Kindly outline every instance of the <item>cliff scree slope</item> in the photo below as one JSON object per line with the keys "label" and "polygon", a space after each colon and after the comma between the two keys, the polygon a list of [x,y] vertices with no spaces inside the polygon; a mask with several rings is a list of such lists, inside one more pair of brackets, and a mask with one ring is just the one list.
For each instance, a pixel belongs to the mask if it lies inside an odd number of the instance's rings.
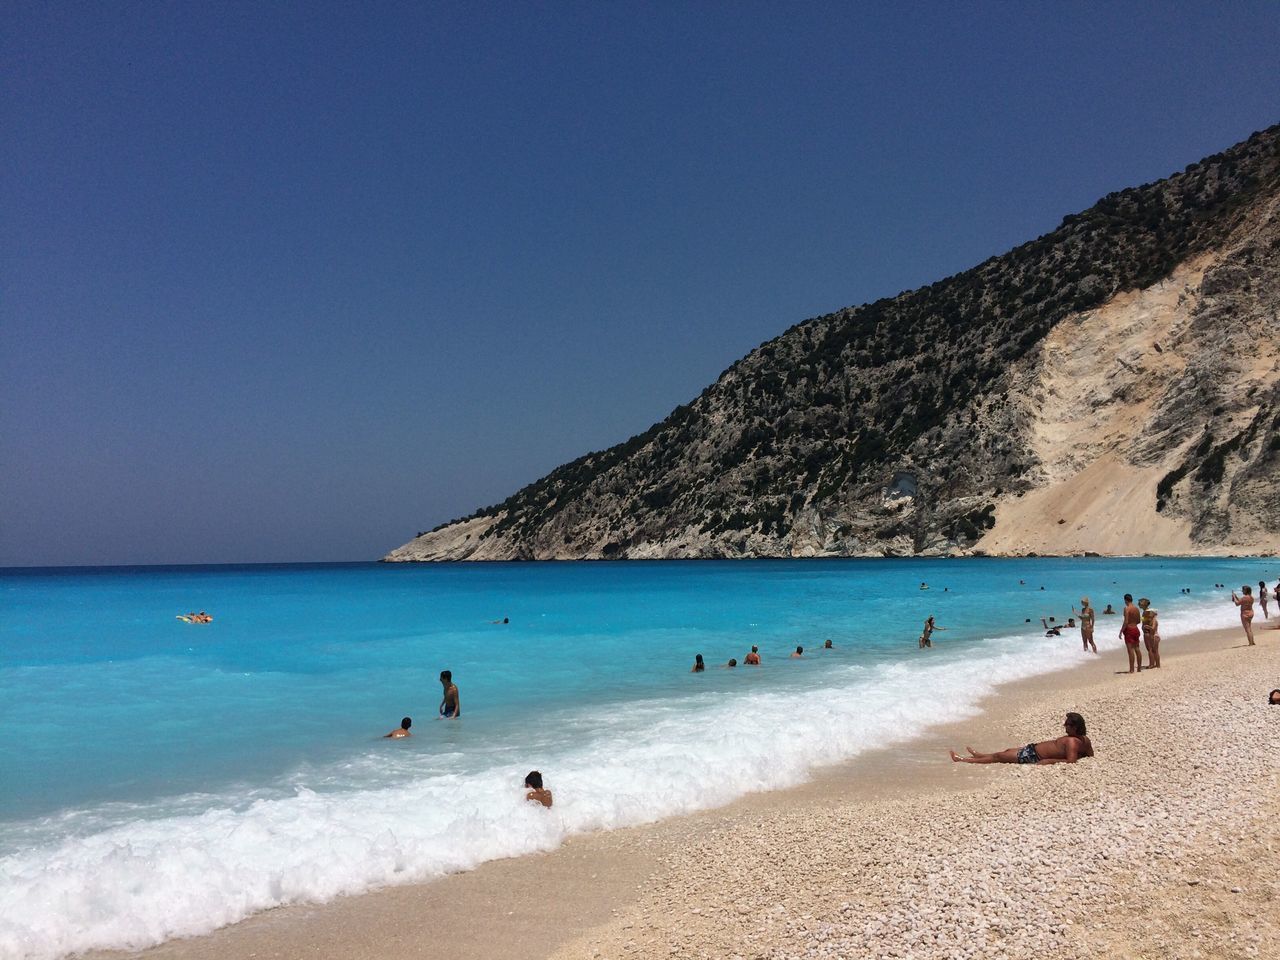
{"label": "cliff scree slope", "polygon": [[734,364],[694,400],[631,440],[565,464],[498,504],[420,535],[383,558],[389,561],[626,558],[935,555],[955,553],[1212,553],[1276,551],[1280,507],[1280,133],[1280,124],[1160,182],[1112,193],[1043,237],[930,286],[799,323]]}

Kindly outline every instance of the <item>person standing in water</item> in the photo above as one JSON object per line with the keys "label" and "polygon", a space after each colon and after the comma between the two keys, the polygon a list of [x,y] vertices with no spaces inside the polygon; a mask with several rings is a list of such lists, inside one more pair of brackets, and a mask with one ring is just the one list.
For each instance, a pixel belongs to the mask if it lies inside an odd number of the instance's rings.
{"label": "person standing in water", "polygon": [[1250,586],[1245,585],[1241,587],[1242,595],[1238,597],[1234,590],[1231,595],[1233,603],[1240,608],[1241,622],[1247,637],[1248,645],[1255,645],[1252,629],[1252,621],[1254,614],[1253,608],[1254,602]]}
{"label": "person standing in water", "polygon": [[1139,672],[1142,670],[1141,652],[1139,645],[1141,633],[1139,625],[1141,618],[1141,612],[1133,602],[1132,594],[1124,594],[1123,622],[1119,636],[1124,642],[1128,657],[1129,673]]}
{"label": "person standing in water", "polygon": [[1082,642],[1084,651],[1097,653],[1096,645],[1093,638],[1096,612],[1090,605],[1089,597],[1083,597],[1080,602],[1081,606],[1079,613]]}
{"label": "person standing in water", "polygon": [[695,662],[690,672],[702,672],[706,669],[702,653],[695,655]]}
{"label": "person standing in water", "polygon": [[761,661],[757,645],[752,645],[751,650],[744,658],[744,663],[747,665],[760,665]]}
{"label": "person standing in water", "polygon": [[457,686],[453,682],[450,670],[441,671],[439,678],[443,689],[443,697],[439,709],[439,716],[444,719],[454,719],[460,717],[460,698]]}
{"label": "person standing in water", "polygon": [[1141,617],[1141,626],[1144,642],[1148,655],[1148,668],[1159,668],[1161,664],[1159,652],[1160,637],[1158,631],[1158,612],[1150,606],[1149,598],[1141,598],[1137,603],[1142,612]]}
{"label": "person standing in water", "polygon": [[929,616],[924,623],[921,637],[919,639],[918,646],[920,649],[932,647],[931,635],[934,630],[942,630],[947,629],[935,624],[935,617]]}

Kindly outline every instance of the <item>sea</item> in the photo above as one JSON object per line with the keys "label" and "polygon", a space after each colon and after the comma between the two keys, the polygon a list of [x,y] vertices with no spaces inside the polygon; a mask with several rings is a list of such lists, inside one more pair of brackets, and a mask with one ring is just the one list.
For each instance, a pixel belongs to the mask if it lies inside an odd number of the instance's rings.
{"label": "sea", "polygon": [[[95,948],[137,948],[218,928],[262,910],[439,877],[497,858],[553,849],[572,834],[650,822],[802,782],[820,768],[917,736],[931,724],[971,717],[996,684],[1084,662],[1077,633],[1047,638],[1040,617],[1064,623],[1082,596],[1120,608],[1124,592],[1150,597],[1160,613],[1165,650],[1194,630],[1239,624],[1227,588],[1280,576],[1280,560],[1268,559],[1013,559],[971,558],[395,565],[377,564],[0,569],[0,957],[45,960]],[[441,670],[450,670],[460,692],[461,718],[439,719]],[[524,801],[523,779],[539,769],[556,800],[551,810]],[[1103,655],[1121,658],[1116,617],[1098,616],[1097,643]],[[929,651],[917,648],[922,622],[932,614],[940,628]],[[406,715],[413,720],[410,739],[384,739]],[[214,616],[208,625],[177,619],[199,609]],[[1051,730],[1062,706],[1047,703],[1044,730]],[[740,665],[753,644],[760,649],[761,666]],[[1038,734],[1010,730],[1012,743]],[[697,653],[708,669],[691,672]]]}

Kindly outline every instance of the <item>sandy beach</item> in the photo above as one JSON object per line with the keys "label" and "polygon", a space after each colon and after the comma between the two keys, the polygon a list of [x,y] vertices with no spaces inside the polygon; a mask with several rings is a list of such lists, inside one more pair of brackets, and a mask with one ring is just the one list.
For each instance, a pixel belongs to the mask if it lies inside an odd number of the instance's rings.
{"label": "sandy beach", "polygon": [[[1280,684],[1280,635],[1272,621],[1256,630],[1259,646],[1247,649],[1239,629],[1204,632],[1164,643],[1164,668],[1128,676],[1121,651],[1108,651],[1088,665],[1001,687],[973,721],[936,727],[905,747],[868,753],[795,789],[748,796],[730,806],[642,827],[577,837],[548,854],[495,862],[429,884],[392,888],[327,904],[277,909],[204,937],[174,941],[133,956],[149,958],[504,958],[1059,957],[1260,957],[1280,955],[1280,883],[1270,866],[1280,845],[1278,792],[1280,708],[1265,706],[1266,693]],[[1067,710],[1084,714],[1098,757],[1080,764],[1037,767],[953,764],[947,748],[1001,749],[1057,735]]]}

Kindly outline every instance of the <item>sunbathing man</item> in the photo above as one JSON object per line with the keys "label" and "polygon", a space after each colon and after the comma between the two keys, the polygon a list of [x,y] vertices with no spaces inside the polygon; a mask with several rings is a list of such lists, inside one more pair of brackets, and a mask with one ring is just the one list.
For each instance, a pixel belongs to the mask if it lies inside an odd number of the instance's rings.
{"label": "sunbathing man", "polygon": [[951,759],[956,762],[987,764],[992,763],[1011,763],[1044,765],[1058,763],[1073,763],[1081,758],[1094,756],[1092,745],[1086,734],[1086,723],[1080,714],[1072,712],[1067,714],[1064,723],[1066,735],[1055,739],[1029,744],[1021,748],[1011,748],[996,753],[984,754],[978,753],[967,747],[970,757],[960,757],[954,751],[950,751]]}

